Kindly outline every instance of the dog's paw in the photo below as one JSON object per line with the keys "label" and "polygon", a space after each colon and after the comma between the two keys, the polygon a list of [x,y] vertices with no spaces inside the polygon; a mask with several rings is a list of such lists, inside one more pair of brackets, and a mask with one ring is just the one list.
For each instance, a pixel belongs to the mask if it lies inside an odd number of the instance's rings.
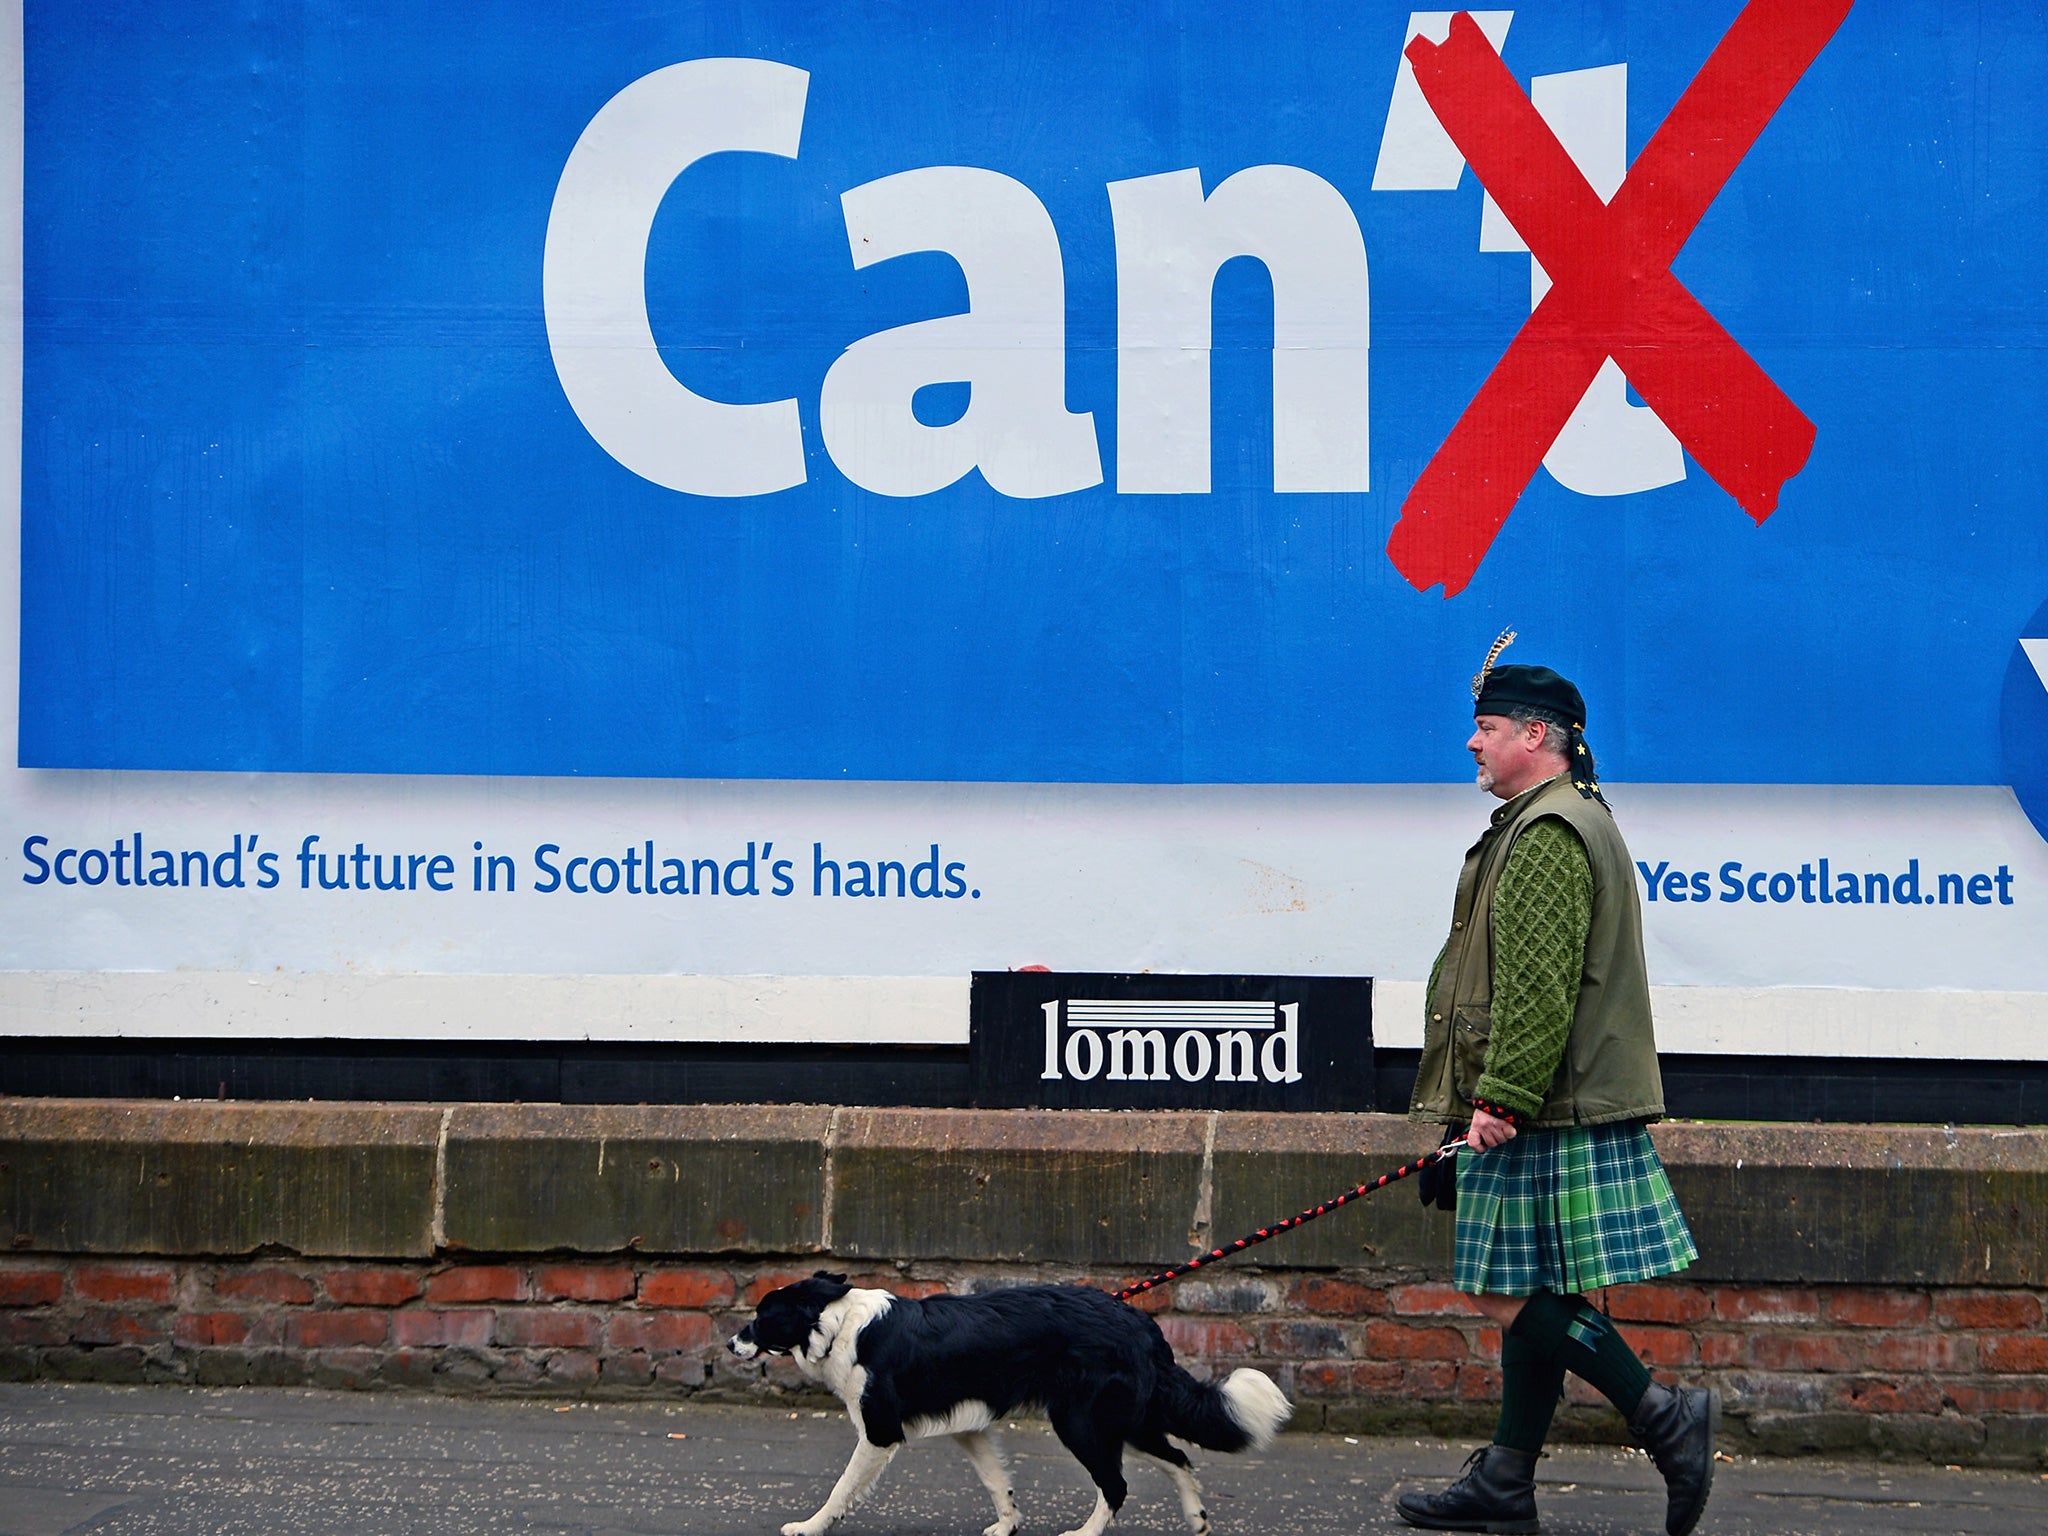
{"label": "dog's paw", "polygon": [[981,1536],[1014,1536],[1021,1525],[1021,1516],[1014,1515],[999,1520],[984,1528]]}
{"label": "dog's paw", "polygon": [[1187,1523],[1193,1536],[1211,1536],[1211,1525],[1206,1509],[1187,1515]]}
{"label": "dog's paw", "polygon": [[807,1521],[786,1523],[781,1528],[781,1536],[824,1536],[834,1522],[814,1518]]}

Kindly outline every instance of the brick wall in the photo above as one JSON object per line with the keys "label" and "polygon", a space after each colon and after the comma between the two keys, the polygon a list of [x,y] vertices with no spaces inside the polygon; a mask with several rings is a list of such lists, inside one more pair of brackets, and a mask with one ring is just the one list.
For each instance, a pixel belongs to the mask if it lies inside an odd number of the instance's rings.
{"label": "brick wall", "polygon": [[[260,1259],[234,1263],[0,1260],[0,1378],[285,1385],[595,1396],[698,1394],[776,1401],[809,1390],[786,1362],[735,1362],[720,1347],[765,1292],[825,1260],[743,1265],[613,1262],[305,1263]],[[1613,1318],[1660,1379],[1715,1384],[1725,1393],[1730,1446],[1767,1453],[1862,1452],[1955,1462],[2048,1467],[2048,1353],[2043,1290],[2014,1288],[1770,1287],[1668,1282],[1617,1288],[1606,1297]],[[1249,1268],[1190,1277],[1142,1299],[1185,1364],[1204,1375],[1251,1363],[1271,1373],[1297,1403],[1297,1428],[1486,1434],[1498,1401],[1500,1336],[1445,1285],[1361,1271],[1294,1274]],[[919,1264],[853,1271],[853,1281],[913,1297],[1046,1278],[1112,1287],[1131,1276]],[[1619,1419],[1577,1380],[1558,1422],[1561,1437],[1621,1439]]]}
{"label": "brick wall", "polygon": [[[490,1392],[784,1395],[800,1388],[786,1365],[741,1367],[718,1350],[764,1289],[824,1265],[905,1294],[1043,1279],[1117,1287],[1412,1159],[1431,1135],[1392,1116],[929,1111],[787,1106],[319,1105],[0,1100],[0,1375],[20,1379],[296,1383]],[[1724,1390],[1731,1449],[1848,1451],[2048,1468],[2048,1130],[1666,1123],[1652,1128],[1702,1255],[1680,1281],[1616,1290],[1612,1314],[1657,1371]],[[1448,1289],[1452,1223],[1400,1184],[1145,1299],[1195,1370],[1261,1365],[1297,1400],[1303,1427],[1486,1433],[1497,1395],[1499,1336]],[[1560,1433],[1615,1438],[1616,1417],[1575,1385]]]}

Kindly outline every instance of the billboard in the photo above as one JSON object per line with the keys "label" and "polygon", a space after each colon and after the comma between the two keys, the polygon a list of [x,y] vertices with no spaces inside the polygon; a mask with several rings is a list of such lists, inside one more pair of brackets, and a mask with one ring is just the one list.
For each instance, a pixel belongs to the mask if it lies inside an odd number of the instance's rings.
{"label": "billboard", "polygon": [[17,765],[5,776],[8,1030],[964,1040],[967,973],[1035,962],[1070,970],[1373,974],[1385,1042],[1440,941],[1458,857],[1484,819],[1463,755],[1470,673],[1502,627],[1587,693],[1588,733],[1639,865],[1667,1048],[2048,1058],[2048,533],[2040,442],[2044,20],[2019,3],[1960,18],[1933,1],[1540,4],[1477,13],[1064,4],[978,15],[880,3],[405,7],[368,0],[72,8],[25,0],[20,24],[21,267]]}

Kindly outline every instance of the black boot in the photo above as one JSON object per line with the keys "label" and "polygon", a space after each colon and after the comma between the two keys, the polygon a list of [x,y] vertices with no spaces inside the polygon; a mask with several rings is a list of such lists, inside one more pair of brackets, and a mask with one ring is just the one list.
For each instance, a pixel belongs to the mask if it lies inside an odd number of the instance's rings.
{"label": "black boot", "polygon": [[1721,1404],[1718,1392],[1699,1388],[1670,1388],[1655,1383],[1647,1390],[1627,1426],[1665,1478],[1668,1498],[1665,1528],[1668,1536],[1688,1536],[1700,1518],[1710,1493]]}
{"label": "black boot", "polygon": [[1470,1456],[1463,1475],[1441,1494],[1403,1494],[1398,1501],[1398,1512],[1407,1523],[1426,1529],[1491,1533],[1534,1533],[1539,1530],[1534,1497],[1534,1471],[1537,1455],[1490,1443]]}

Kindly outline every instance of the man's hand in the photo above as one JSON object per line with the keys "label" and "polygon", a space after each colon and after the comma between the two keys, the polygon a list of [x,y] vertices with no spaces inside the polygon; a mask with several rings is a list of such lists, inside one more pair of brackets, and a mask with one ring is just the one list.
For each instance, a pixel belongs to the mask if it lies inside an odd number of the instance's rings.
{"label": "man's hand", "polygon": [[1503,1144],[1517,1135],[1516,1128],[1510,1122],[1483,1109],[1476,1108],[1466,1139],[1467,1145],[1475,1151],[1487,1151]]}

